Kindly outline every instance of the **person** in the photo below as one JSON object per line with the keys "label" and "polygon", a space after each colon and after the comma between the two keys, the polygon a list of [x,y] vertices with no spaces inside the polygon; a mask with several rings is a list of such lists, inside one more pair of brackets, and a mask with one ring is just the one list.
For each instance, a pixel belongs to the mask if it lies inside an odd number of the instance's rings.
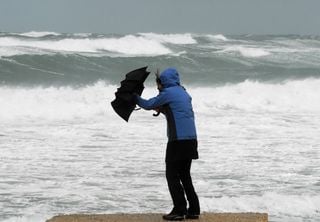
{"label": "person", "polygon": [[[156,78],[159,94],[156,96],[147,100],[137,95],[137,104],[142,108],[148,110],[155,110],[164,114],[167,120],[167,132],[168,140],[166,150],[166,155],[165,159],[166,165],[166,177],[169,190],[173,203],[173,208],[171,212],[163,216],[163,219],[168,220],[199,219],[200,209],[199,200],[194,188],[190,174],[191,164],[193,159],[198,159],[197,140],[197,136],[194,118],[194,114],[191,101],[192,99],[185,89],[180,84],[179,74],[175,68],[167,68]],[[186,195],[189,205],[187,209],[187,202],[185,198]]]}

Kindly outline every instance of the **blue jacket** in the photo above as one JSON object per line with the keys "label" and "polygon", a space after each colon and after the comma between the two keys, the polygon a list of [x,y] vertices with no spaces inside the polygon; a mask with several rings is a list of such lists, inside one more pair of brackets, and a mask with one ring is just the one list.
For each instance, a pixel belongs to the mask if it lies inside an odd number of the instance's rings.
{"label": "blue jacket", "polygon": [[191,140],[197,138],[194,118],[194,114],[191,102],[192,98],[180,84],[179,74],[176,69],[172,68],[168,68],[162,72],[159,78],[163,87],[157,96],[147,100],[144,99],[137,95],[137,104],[141,107],[147,110],[158,108],[165,114],[167,121],[167,135],[169,141],[182,140]]}

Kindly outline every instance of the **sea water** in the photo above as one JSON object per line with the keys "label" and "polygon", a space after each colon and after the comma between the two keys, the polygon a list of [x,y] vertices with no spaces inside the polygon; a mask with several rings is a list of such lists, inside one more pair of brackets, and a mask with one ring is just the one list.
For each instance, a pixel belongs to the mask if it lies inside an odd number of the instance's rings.
{"label": "sea water", "polygon": [[269,214],[269,220],[278,222],[307,221],[320,221],[320,36],[263,36],[245,35],[231,36],[203,34],[169,34],[141,33],[124,35],[83,33],[65,34],[50,32],[30,32],[25,33],[0,33],[0,221],[44,221],[54,215],[64,213],[128,213],[169,212],[172,205],[165,178],[166,122],[164,116],[152,117],[152,111],[134,111],[128,123],[115,114],[110,104],[114,97],[114,93],[127,72],[145,66],[152,72],[146,82],[143,97],[149,98],[157,94],[153,73],[158,69],[175,66],[180,73],[182,83],[192,96],[198,134],[200,159],[193,162],[192,174],[203,212],[261,212]]}

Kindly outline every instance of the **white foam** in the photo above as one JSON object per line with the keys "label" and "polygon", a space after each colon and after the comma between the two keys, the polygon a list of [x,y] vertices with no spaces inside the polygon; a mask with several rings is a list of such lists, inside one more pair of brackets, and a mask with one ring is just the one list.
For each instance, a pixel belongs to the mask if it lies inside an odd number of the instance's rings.
{"label": "white foam", "polygon": [[123,37],[117,38],[96,38],[92,39],[88,38],[78,39],[68,38],[60,40],[28,40],[11,37],[4,37],[0,38],[0,49],[5,48],[7,52],[3,55],[13,55],[15,50],[19,49],[19,54],[23,53],[25,50],[25,54],[30,54],[31,49],[36,52],[43,51],[49,51],[49,53],[55,52],[70,53],[80,52],[91,53],[103,53],[103,51],[107,51],[121,54],[131,56],[154,56],[168,54],[173,52],[157,41],[148,39],[144,37],[131,35],[128,35]]}
{"label": "white foam", "polygon": [[72,36],[83,37],[88,37],[93,33],[73,33]]}
{"label": "white foam", "polygon": [[96,40],[98,45],[96,47],[100,47],[101,44],[102,49],[105,50],[117,52],[130,55],[162,55],[172,53],[172,51],[164,46],[160,43],[156,41],[147,39],[143,37],[139,37],[131,35],[130,35],[119,38],[104,39],[100,41]]}
{"label": "white foam", "polygon": [[148,39],[155,40],[164,43],[179,44],[177,45],[184,44],[196,44],[197,42],[192,36],[190,33],[182,34],[165,34],[147,33],[140,33],[140,34]]}
{"label": "white foam", "polygon": [[[320,195],[288,195],[271,192],[267,192],[260,196],[252,195],[233,196],[211,197],[200,197],[200,203],[202,212],[214,212],[225,213],[232,212],[236,213],[249,212],[253,212],[268,213],[269,219],[271,221],[280,221],[279,217],[284,221],[292,221],[297,222],[302,220],[302,218],[314,219],[310,221],[316,221],[316,218],[320,217],[318,207],[320,203]],[[42,222],[54,216],[53,212],[45,216],[36,215],[32,215],[32,212],[27,212],[30,214],[19,217],[16,216],[2,221],[5,222]],[[145,209],[140,209],[137,205],[135,210],[132,211],[140,213],[147,212],[149,211]],[[161,195],[165,196],[168,194],[161,189]],[[123,213],[128,212],[128,210],[123,211]],[[164,210],[161,206],[160,210]],[[84,197],[88,199],[88,196]]]}
{"label": "white foam", "polygon": [[310,196],[312,195],[288,195],[275,193],[271,192],[267,192],[261,196],[247,195],[231,197],[224,196],[219,198],[204,198],[200,199],[205,211],[222,212],[260,212],[269,214],[270,219],[277,215],[285,216],[289,217],[300,217],[296,220],[301,221],[301,216],[308,217],[312,218],[318,214],[318,207],[320,204],[320,196],[318,195]]}
{"label": "white foam", "polygon": [[37,51],[25,49],[20,49],[17,47],[0,47],[0,58],[5,57],[9,57],[17,55],[32,54],[40,54],[36,52]]}
{"label": "white foam", "polygon": [[[100,82],[83,88],[53,87],[44,88],[0,87],[0,126],[0,135],[2,170],[5,179],[1,185],[7,199],[13,200],[12,204],[5,201],[0,203],[0,208],[4,210],[6,216],[13,216],[5,221],[39,221],[57,213],[90,212],[105,213],[126,212],[165,211],[171,204],[164,177],[165,129],[166,122],[164,117],[153,118],[150,111],[139,111],[134,113],[128,123],[120,119],[110,106],[117,86]],[[201,88],[186,86],[193,98],[199,141],[200,160],[194,162],[193,169],[194,183],[200,198],[202,211],[225,212],[257,211],[269,213],[271,222],[294,221],[289,217],[296,217],[296,221],[303,221],[304,217],[316,222],[320,217],[319,212],[320,196],[316,193],[318,181],[319,144],[319,99],[320,79],[294,80],[281,84],[270,84],[249,81],[224,86]],[[157,94],[156,88],[147,86],[143,94],[144,99]],[[287,120],[279,117],[290,116],[291,112],[302,115],[294,115]],[[308,111],[316,113],[308,116]],[[307,176],[301,171],[308,171]]]}
{"label": "white foam", "polygon": [[23,216],[16,216],[8,218],[9,219],[2,220],[2,222],[43,222],[51,218],[51,217],[46,216],[32,215],[25,215]]}
{"label": "white foam", "polygon": [[[253,112],[308,112],[315,113],[320,111],[320,103],[315,101],[320,101],[320,79],[308,79],[306,80],[292,81],[280,84],[263,83],[248,81],[236,84],[221,86],[215,88],[209,87],[196,88],[188,87],[193,97],[193,102],[196,110],[200,113],[210,113],[214,110],[232,109]],[[117,86],[109,85],[103,82],[99,82],[93,85],[76,89],[69,87],[54,87],[44,88],[40,87],[32,88],[8,87],[0,86],[0,102],[1,106],[0,113],[0,120],[15,120],[16,118],[41,119],[55,120],[60,119],[89,118],[94,116],[105,115],[106,107],[110,108],[110,103],[113,99]],[[154,89],[146,87],[144,96],[148,96],[154,94]]]}
{"label": "white foam", "polygon": [[241,54],[242,56],[251,58],[267,56],[270,55],[270,52],[265,49],[261,48],[258,48],[246,46],[241,46],[238,45],[234,46],[228,46],[223,50],[219,52],[237,52]]}
{"label": "white foam", "polygon": [[221,34],[216,34],[218,35],[206,35],[207,38],[214,40],[224,41],[228,41],[228,40],[225,36]]}
{"label": "white foam", "polygon": [[314,101],[320,101],[320,79],[304,79],[306,80],[287,81],[289,82],[275,84],[247,81],[240,83],[216,87],[191,89],[194,95],[194,101],[202,112],[210,112],[211,109],[239,109],[247,111],[295,112],[320,112],[320,103]]}
{"label": "white foam", "polygon": [[[18,118],[36,119],[37,118],[42,119],[55,120],[81,118],[87,118],[98,115],[103,115],[107,106],[110,106],[109,103],[114,95],[114,92],[117,86],[111,86],[107,87],[105,83],[99,82],[92,86],[76,89],[69,87],[63,87],[57,88],[53,87],[45,88],[40,87],[34,88],[22,88],[0,87],[0,94],[1,96],[0,101],[1,105],[0,120],[11,120]],[[110,98],[107,103],[106,98]]]}
{"label": "white foam", "polygon": [[41,32],[37,31],[32,31],[24,33],[18,34],[22,36],[32,37],[39,38],[37,37],[42,37],[46,36],[51,35],[57,36],[61,34],[55,32],[39,31]]}

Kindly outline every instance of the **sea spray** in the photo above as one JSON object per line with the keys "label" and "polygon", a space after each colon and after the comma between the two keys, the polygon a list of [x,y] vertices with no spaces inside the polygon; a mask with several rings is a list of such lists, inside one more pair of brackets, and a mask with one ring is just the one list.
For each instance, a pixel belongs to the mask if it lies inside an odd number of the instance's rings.
{"label": "sea spray", "polygon": [[[221,110],[241,110],[244,112],[258,112],[315,113],[320,111],[320,93],[320,80],[314,79],[299,80],[291,81],[280,84],[263,83],[248,81],[242,83],[213,87],[194,87],[185,85],[190,93],[193,95],[195,112],[202,113],[210,113]],[[2,107],[0,111],[0,118],[3,120],[15,120],[20,118],[41,119],[53,120],[58,119],[89,118],[108,115],[109,110],[108,104],[115,98],[114,93],[118,86],[101,81],[92,85],[76,88],[68,86],[62,87],[6,87],[4,86],[0,87],[0,92],[1,96],[0,101]],[[148,88],[144,91],[143,95],[147,98],[158,93],[148,84]]]}

